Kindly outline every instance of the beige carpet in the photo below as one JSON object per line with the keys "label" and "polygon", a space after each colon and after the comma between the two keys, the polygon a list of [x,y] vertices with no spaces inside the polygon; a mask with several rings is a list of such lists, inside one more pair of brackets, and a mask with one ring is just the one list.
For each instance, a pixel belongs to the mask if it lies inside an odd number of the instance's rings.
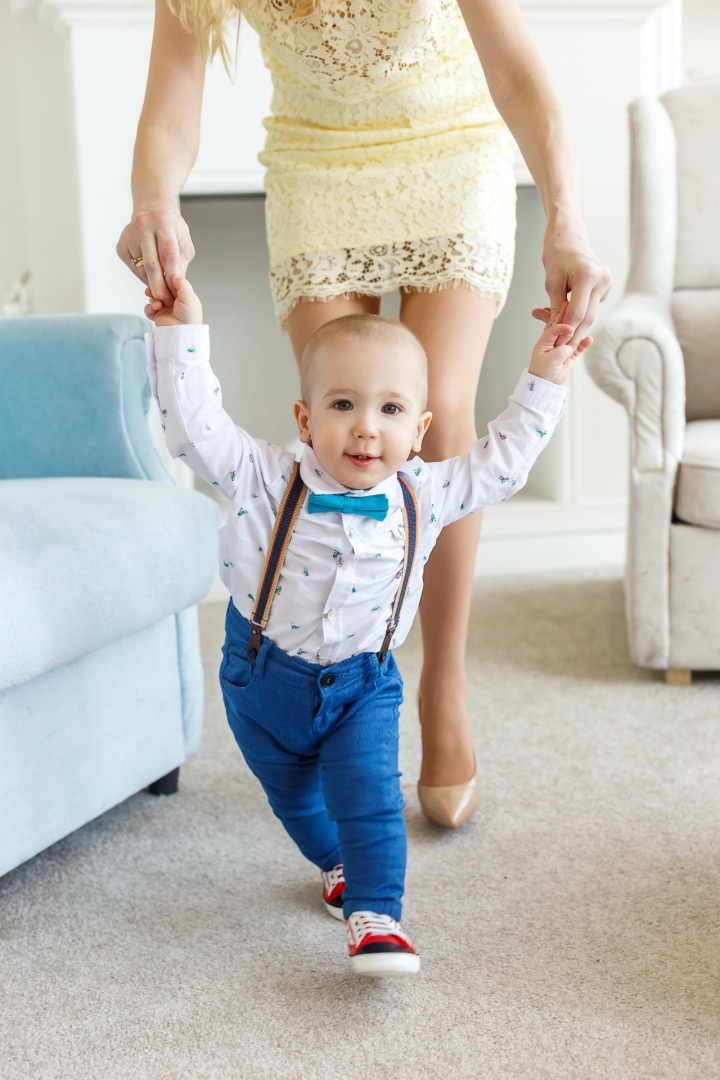
{"label": "beige carpet", "polygon": [[423,970],[415,980],[376,982],[353,977],[344,950],[344,930],[322,910],[317,876],[286,840],[225,728],[216,678],[223,614],[220,604],[202,611],[208,702],[203,747],[183,770],[179,796],[159,799],[138,795],[0,880],[0,1077],[4,1080],[246,1080],[444,1080],[450,1078],[561,1080],[713,1080],[720,1075],[720,765],[720,675],[700,676],[691,688],[671,688],[627,662],[620,581],[586,574],[574,577],[484,581],[477,588],[469,656],[470,703],[485,787],[481,812],[455,834],[437,830],[420,817],[414,787],[419,758],[414,696],[420,660],[417,633],[397,654],[407,682],[401,750],[410,844],[404,923],[422,954]]}

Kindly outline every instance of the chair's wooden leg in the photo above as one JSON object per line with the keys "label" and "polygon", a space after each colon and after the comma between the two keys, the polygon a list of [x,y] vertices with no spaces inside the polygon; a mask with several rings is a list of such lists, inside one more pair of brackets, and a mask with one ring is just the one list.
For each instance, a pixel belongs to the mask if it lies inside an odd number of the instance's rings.
{"label": "chair's wooden leg", "polygon": [[665,672],[665,677],[667,685],[682,686],[689,686],[692,682],[692,671],[689,669],[680,669],[668,668]]}
{"label": "chair's wooden leg", "polygon": [[148,793],[158,796],[175,794],[178,790],[179,784],[179,767],[152,783],[148,787]]}

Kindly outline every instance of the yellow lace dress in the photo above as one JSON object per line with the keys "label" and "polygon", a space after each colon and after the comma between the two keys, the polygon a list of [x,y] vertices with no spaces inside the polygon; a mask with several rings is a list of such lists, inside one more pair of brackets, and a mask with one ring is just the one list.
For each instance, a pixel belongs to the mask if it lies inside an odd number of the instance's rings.
{"label": "yellow lace dress", "polygon": [[266,216],[274,305],[281,326],[299,299],[326,299],[340,295],[383,295],[397,289],[429,291],[462,285],[504,302],[513,269],[515,223],[514,142],[491,101],[484,75],[455,0],[324,0],[302,18],[293,0],[244,0],[243,15],[258,33],[273,80],[272,115],[266,120],[267,138],[260,160],[266,167]]}

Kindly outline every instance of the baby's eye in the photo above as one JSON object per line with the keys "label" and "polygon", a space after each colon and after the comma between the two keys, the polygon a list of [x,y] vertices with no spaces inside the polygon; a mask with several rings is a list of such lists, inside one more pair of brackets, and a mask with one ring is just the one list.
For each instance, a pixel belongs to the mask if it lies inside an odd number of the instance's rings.
{"label": "baby's eye", "polygon": [[348,411],[352,409],[352,403],[346,400],[341,400],[333,403],[333,408],[339,411]]}
{"label": "baby's eye", "polygon": [[383,413],[391,415],[395,415],[401,412],[401,407],[394,403],[386,403],[382,408]]}

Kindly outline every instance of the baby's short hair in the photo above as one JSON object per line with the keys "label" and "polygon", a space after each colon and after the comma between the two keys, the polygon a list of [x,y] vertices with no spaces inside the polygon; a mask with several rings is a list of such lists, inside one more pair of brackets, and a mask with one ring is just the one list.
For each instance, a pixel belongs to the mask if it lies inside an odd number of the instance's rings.
{"label": "baby's short hair", "polygon": [[427,401],[427,357],[422,345],[409,328],[397,320],[378,315],[358,313],[339,317],[325,323],[316,330],[307,342],[300,361],[301,398],[307,403],[312,381],[311,376],[313,361],[321,346],[339,338],[353,338],[362,341],[392,344],[392,342],[410,344],[419,358],[422,383],[421,388],[421,408],[425,408]]}

